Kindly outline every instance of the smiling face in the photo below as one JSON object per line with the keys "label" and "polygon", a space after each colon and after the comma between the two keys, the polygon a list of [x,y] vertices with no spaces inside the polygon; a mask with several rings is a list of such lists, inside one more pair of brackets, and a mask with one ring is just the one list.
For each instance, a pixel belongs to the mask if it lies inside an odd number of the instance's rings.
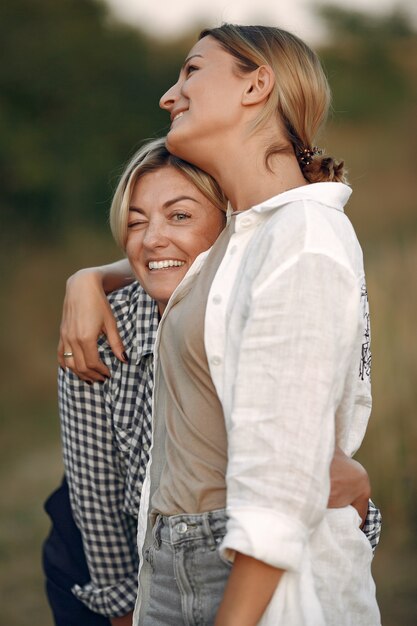
{"label": "smiling face", "polygon": [[235,60],[213,37],[207,36],[197,42],[188,55],[177,81],[161,98],[159,105],[170,113],[171,127],[167,137],[166,145],[171,152],[209,171],[204,155],[207,150],[213,150],[212,159],[226,142],[228,135],[236,130],[243,118],[244,108],[241,104],[243,93],[247,84],[247,78],[237,75],[235,68]]}
{"label": "smiling face", "polygon": [[137,279],[148,294],[156,300],[161,314],[173,292],[199,254],[212,246],[225,225],[225,214],[211,203],[186,177],[172,166],[165,166],[156,171],[145,174],[139,178],[134,186],[130,201],[126,253]]}

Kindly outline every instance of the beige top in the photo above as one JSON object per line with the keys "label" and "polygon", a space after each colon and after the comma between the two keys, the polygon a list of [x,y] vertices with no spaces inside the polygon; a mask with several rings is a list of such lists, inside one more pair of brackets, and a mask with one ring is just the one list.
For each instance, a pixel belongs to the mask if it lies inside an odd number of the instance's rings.
{"label": "beige top", "polygon": [[162,471],[159,486],[152,499],[152,511],[168,515],[183,513],[199,513],[224,508],[226,503],[226,490],[225,475],[227,463],[227,438],[222,408],[211,379],[204,343],[204,323],[207,300],[213,278],[223,257],[233,230],[229,225],[221,235],[210,252],[198,277],[179,301],[174,303],[163,324],[159,351],[160,369],[158,391],[155,401],[155,414],[157,420],[165,417],[166,432],[165,461]]}

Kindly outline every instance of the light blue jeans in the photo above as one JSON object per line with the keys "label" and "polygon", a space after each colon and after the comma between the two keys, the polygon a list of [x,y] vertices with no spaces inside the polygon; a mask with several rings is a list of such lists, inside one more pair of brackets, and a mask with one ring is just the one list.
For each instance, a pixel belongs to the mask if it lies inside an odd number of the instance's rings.
{"label": "light blue jeans", "polygon": [[169,517],[158,516],[154,525],[152,546],[145,552],[145,557],[152,568],[150,598],[143,626],[210,626],[214,624],[216,613],[222,598],[225,586],[231,570],[231,564],[220,556],[218,548],[225,534],[227,517],[224,509],[200,514],[181,514]]}

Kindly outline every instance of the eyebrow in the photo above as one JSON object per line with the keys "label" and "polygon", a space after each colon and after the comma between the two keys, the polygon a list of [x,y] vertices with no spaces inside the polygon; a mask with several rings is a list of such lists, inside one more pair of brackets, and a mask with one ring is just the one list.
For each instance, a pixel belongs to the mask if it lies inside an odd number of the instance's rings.
{"label": "eyebrow", "polygon": [[184,68],[189,61],[194,58],[197,57],[203,58],[203,55],[199,54],[195,54],[186,58],[183,64],[181,69],[185,69]]}
{"label": "eyebrow", "polygon": [[[181,195],[166,201],[163,205],[163,209],[169,208],[171,206],[181,201],[185,200],[189,200],[197,204],[199,204],[198,200],[192,197],[185,195]],[[143,214],[144,210],[139,207],[137,207],[133,205],[132,205],[130,206],[129,207],[129,211],[134,211]]]}
{"label": "eyebrow", "polygon": [[189,200],[197,204],[199,204],[199,203],[195,198],[185,195],[180,195],[164,203],[163,208],[167,208],[178,202],[185,200]]}

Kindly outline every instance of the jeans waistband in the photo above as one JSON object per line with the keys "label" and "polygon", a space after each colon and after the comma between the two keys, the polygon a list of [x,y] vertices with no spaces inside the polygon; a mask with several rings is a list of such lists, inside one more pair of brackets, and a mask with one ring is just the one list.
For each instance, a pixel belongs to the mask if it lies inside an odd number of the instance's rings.
{"label": "jeans waistband", "polygon": [[225,509],[221,509],[198,514],[179,514],[171,516],[158,515],[153,530],[153,536],[157,543],[167,542],[173,545],[187,541],[204,540],[214,548],[220,543],[226,532],[227,515]]}

